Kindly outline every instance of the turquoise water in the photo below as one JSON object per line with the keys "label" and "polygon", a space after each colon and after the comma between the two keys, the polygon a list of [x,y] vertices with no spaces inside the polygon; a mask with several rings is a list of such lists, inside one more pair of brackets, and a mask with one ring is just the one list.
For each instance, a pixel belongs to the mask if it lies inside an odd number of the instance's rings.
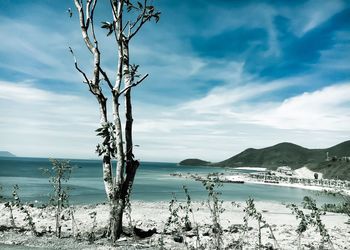
{"label": "turquoise water", "polygon": [[[180,199],[184,198],[182,186],[186,184],[193,200],[204,200],[207,194],[201,183],[193,180],[170,176],[171,173],[196,173],[203,174],[215,172],[225,172],[224,168],[202,167],[178,166],[174,163],[142,162],[138,170],[133,190],[132,199],[136,200],[151,201],[167,201],[171,200],[173,192]],[[41,202],[48,202],[48,195],[51,190],[51,186],[46,177],[42,173],[41,168],[47,168],[51,166],[48,159],[40,158],[25,158],[17,157],[15,158],[0,158],[0,184],[3,188],[2,194],[6,197],[10,197],[13,185],[18,184],[20,188],[19,194],[22,200],[32,202],[36,201]],[[292,188],[253,184],[230,184],[226,183],[221,189],[223,199],[230,201],[243,201],[251,197],[258,201],[287,202],[300,203],[303,197],[307,195],[315,198],[320,202],[333,202],[335,198],[325,196],[313,191]],[[73,172],[68,184],[70,188],[70,202],[76,204],[86,204],[104,202],[106,201],[102,177],[102,169],[100,160],[71,160],[71,165],[76,167]]]}

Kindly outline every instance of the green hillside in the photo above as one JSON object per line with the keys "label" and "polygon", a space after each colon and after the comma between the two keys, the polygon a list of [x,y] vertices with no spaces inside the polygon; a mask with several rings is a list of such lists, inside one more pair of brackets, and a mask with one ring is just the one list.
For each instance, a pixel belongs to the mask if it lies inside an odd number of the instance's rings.
{"label": "green hillside", "polygon": [[198,159],[186,159],[184,160],[180,162],[179,161],[179,165],[186,166],[204,166],[212,164],[209,162]]}
{"label": "green hillside", "polygon": [[314,171],[323,173],[324,177],[325,178],[329,179],[333,179],[350,180],[350,162],[336,160],[338,161],[324,161],[316,165],[306,166],[310,169]]}
{"label": "green hillside", "polygon": [[[286,165],[294,169],[306,166],[311,170],[323,173],[325,178],[333,178],[350,180],[350,158],[347,159],[343,157],[350,157],[350,141],[346,141],[344,142],[329,148],[323,149],[310,149],[299,146],[295,144],[285,142],[270,147],[259,149],[250,148],[226,160],[216,163],[209,164],[211,163],[201,160],[195,159],[189,159],[181,162],[180,165],[208,165],[222,167],[264,167],[268,169],[274,170],[281,166]],[[326,160],[328,152],[329,159]]]}
{"label": "green hillside", "polygon": [[250,148],[228,159],[221,162],[216,163],[215,165],[228,167],[265,167],[269,169],[275,169],[280,166],[287,165],[293,168],[298,168],[306,164],[311,163],[317,163],[321,161],[326,158],[326,154],[320,150],[312,150],[290,143],[282,143],[269,147],[261,149],[254,149]]}

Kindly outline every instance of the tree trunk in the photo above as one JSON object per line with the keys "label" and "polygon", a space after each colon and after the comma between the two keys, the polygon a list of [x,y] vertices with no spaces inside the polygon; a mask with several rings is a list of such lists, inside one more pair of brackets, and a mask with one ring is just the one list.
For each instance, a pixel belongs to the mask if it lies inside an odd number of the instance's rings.
{"label": "tree trunk", "polygon": [[123,41],[123,69],[124,75],[125,88],[129,88],[125,93],[125,113],[126,117],[125,126],[125,131],[126,153],[126,176],[125,180],[123,184],[123,188],[122,192],[125,197],[128,198],[130,194],[130,192],[139,163],[138,161],[134,161],[133,148],[132,129],[133,121],[132,110],[131,93],[131,89],[132,82],[130,69],[129,62],[129,42],[127,39]]}
{"label": "tree trunk", "polygon": [[[112,175],[111,159],[110,152],[108,149],[103,155],[103,161],[102,165],[103,169],[103,179],[106,193],[109,200],[112,200],[114,196],[113,180]],[[106,125],[108,121],[107,116],[107,110],[106,101],[107,101],[105,97],[100,95],[97,95],[96,97],[99,104],[100,116],[100,121],[101,127]],[[108,148],[109,145],[104,145]]]}
{"label": "tree trunk", "polygon": [[109,230],[110,237],[112,241],[112,242],[116,242],[117,239],[119,239],[122,233],[122,224],[123,218],[124,202],[122,199],[118,199],[110,202],[110,218],[109,223],[110,221]]}
{"label": "tree trunk", "polygon": [[113,93],[113,116],[115,128],[115,132],[117,151],[117,156],[116,177],[116,195],[117,197],[121,197],[121,191],[124,178],[125,159],[123,143],[123,136],[121,122],[119,112],[119,98],[118,93]]}
{"label": "tree trunk", "polygon": [[[107,99],[104,95],[100,84],[101,80],[100,74],[107,83],[111,91],[113,99],[113,121],[115,129],[112,133],[116,143],[111,146],[109,138],[104,138],[103,156],[103,177],[105,189],[110,205],[110,214],[109,233],[113,243],[119,238],[122,232],[122,225],[123,211],[128,200],[139,162],[134,160],[133,150],[132,129],[133,120],[132,113],[131,88],[140,83],[148,74],[142,79],[135,84],[134,79],[137,69],[133,69],[129,64],[129,41],[140,29],[146,22],[152,19],[158,21],[160,12],[153,12],[153,6],[147,4],[147,0],[145,1],[144,6],[137,8],[140,14],[133,23],[130,19],[126,24],[123,24],[123,16],[129,17],[128,13],[123,14],[124,9],[129,12],[125,7],[129,8],[134,5],[128,1],[118,0],[110,0],[114,22],[109,34],[113,32],[117,43],[118,51],[118,59],[117,76],[115,86],[112,85],[107,74],[101,67],[100,54],[98,43],[95,33],[93,14],[98,0],[86,1],[74,0],[79,16],[79,21],[82,34],[85,44],[93,56],[94,61],[93,74],[91,80],[87,75],[78,65],[72,49],[69,49],[73,55],[76,69],[81,73],[84,78],[84,82],[89,86],[89,91],[96,97],[99,104],[101,126],[109,126],[107,115],[107,109],[106,105]],[[123,135],[123,129],[121,123],[119,109],[119,96],[124,92],[125,100],[125,132]],[[112,167],[112,161],[113,157],[117,159],[116,174],[113,178]],[[124,89],[121,91],[122,78],[124,81]],[[129,32],[123,32],[128,27]],[[125,137],[125,150],[123,143]],[[86,10],[84,11],[84,6],[85,4]]]}
{"label": "tree trunk", "polygon": [[56,236],[59,238],[61,238],[61,219],[62,201],[62,196],[61,177],[59,172],[58,181],[57,186],[58,184],[57,190],[56,197],[57,195],[57,199],[56,216]]}

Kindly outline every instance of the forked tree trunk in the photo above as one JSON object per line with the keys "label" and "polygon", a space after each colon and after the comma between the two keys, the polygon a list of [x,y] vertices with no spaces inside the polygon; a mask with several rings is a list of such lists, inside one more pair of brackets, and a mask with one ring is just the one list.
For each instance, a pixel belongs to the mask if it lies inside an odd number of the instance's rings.
{"label": "forked tree trunk", "polygon": [[[100,59],[100,53],[94,27],[94,11],[98,0],[87,0],[85,6],[85,12],[83,1],[78,0],[74,0],[79,16],[79,22],[85,44],[93,56],[94,62],[93,75],[90,79],[87,75],[78,65],[72,49],[70,49],[75,61],[75,68],[84,76],[84,81],[89,87],[90,92],[96,97],[99,104],[100,116],[100,123],[102,127],[108,125],[107,109],[106,104],[107,100],[103,93],[100,83],[101,79],[101,75],[110,88],[113,100],[112,104],[113,112],[113,122],[116,130],[112,132],[115,140],[116,145],[111,148],[110,142],[105,140],[102,154],[103,160],[103,178],[105,189],[110,205],[110,213],[109,234],[113,243],[119,238],[122,232],[122,225],[123,213],[127,199],[129,199],[131,189],[139,162],[134,160],[132,136],[132,123],[133,125],[131,94],[131,88],[137,85],[145,79],[148,74],[136,83],[134,81],[134,77],[138,68],[134,70],[129,63],[129,41],[140,29],[144,24],[154,18],[157,22],[159,18],[160,12],[155,12],[153,5],[147,5],[147,0],[145,0],[143,6],[139,1],[134,7],[132,1],[116,0],[110,0],[114,22],[111,24],[105,21],[103,27],[109,29],[109,34],[114,33],[118,50],[118,59],[117,76],[115,85],[113,86],[106,72],[102,70]],[[126,117],[125,126],[125,150],[123,144],[123,131],[119,111],[119,96],[124,94],[125,100],[125,113]],[[129,12],[129,7],[139,11],[139,14],[134,21],[129,20],[126,24],[123,24],[123,10]],[[117,159],[116,174],[113,179],[112,166],[112,157]],[[124,89],[121,91],[122,80],[124,80]]]}
{"label": "forked tree trunk", "polygon": [[125,132],[126,154],[126,177],[123,186],[122,195],[123,193],[124,198],[129,198],[130,192],[139,163],[134,160],[133,149],[132,127],[133,123],[132,107],[131,94],[132,78],[129,63],[129,40],[123,40],[123,48],[122,46],[123,54],[123,71],[125,75],[124,80],[125,87],[127,90],[125,93],[125,113],[126,117],[125,126]]}

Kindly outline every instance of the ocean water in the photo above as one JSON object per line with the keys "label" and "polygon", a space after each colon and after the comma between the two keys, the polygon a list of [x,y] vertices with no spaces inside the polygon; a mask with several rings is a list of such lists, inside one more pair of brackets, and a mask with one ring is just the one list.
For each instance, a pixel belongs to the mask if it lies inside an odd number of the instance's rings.
{"label": "ocean water", "polygon": [[[170,201],[174,194],[179,199],[184,199],[183,184],[187,187],[192,199],[197,200],[205,200],[207,194],[201,183],[193,180],[172,176],[171,173],[195,173],[204,174],[216,172],[223,172],[228,171],[223,168],[179,166],[174,163],[142,162],[138,170],[135,180],[132,196],[132,200],[155,201]],[[3,187],[2,194],[6,198],[11,197],[13,185],[18,184],[20,189],[19,196],[23,201],[43,203],[47,202],[52,188],[47,178],[39,168],[48,168],[52,166],[48,159],[42,158],[24,158],[20,157],[12,158],[0,158],[0,185]],[[251,197],[258,201],[282,202],[291,203],[300,203],[304,196],[310,196],[316,199],[319,203],[328,202],[336,202],[336,198],[323,195],[319,192],[293,188],[253,184],[232,184],[226,183],[220,188],[222,200],[231,201],[243,201]],[[67,184],[69,186],[70,202],[73,204],[93,204],[107,201],[104,191],[104,187],[102,179],[102,172],[101,161],[97,160],[71,160],[71,165],[75,167]]]}

